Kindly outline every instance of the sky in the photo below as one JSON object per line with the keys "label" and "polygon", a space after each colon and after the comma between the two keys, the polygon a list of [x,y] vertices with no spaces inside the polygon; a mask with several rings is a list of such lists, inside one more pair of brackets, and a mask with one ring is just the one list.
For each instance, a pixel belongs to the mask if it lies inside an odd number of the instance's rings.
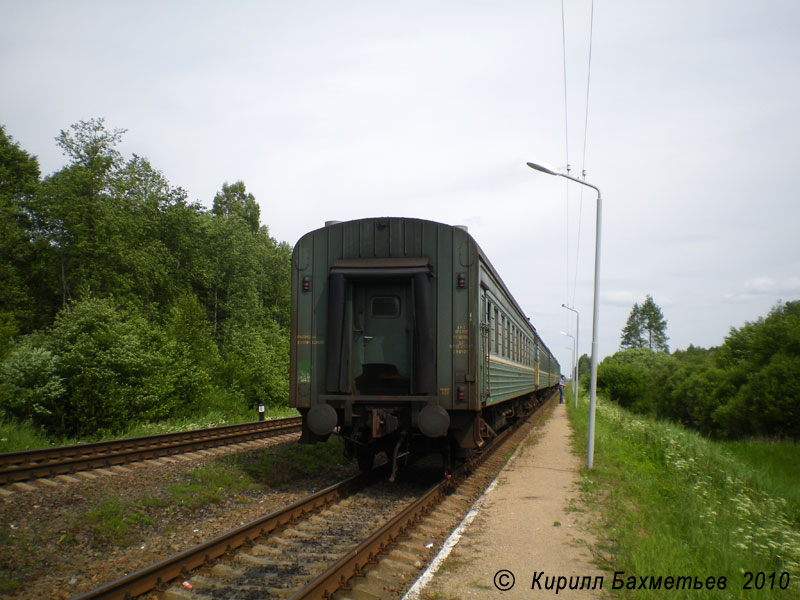
{"label": "sky", "polygon": [[721,345],[732,328],[766,315],[777,302],[800,299],[800,205],[794,173],[798,159],[800,88],[800,3],[793,0],[606,0],[461,0],[236,2],[0,1],[0,123],[23,149],[37,156],[44,176],[67,164],[54,139],[77,121],[103,117],[108,127],[126,129],[119,151],[146,157],[170,182],[207,207],[224,182],[243,181],[260,206],[261,218],[273,237],[291,244],[326,221],[399,215],[467,226],[566,372],[570,364],[576,317],[561,304],[573,306],[580,314],[579,353],[590,353],[597,194],[589,187],[528,169],[526,162],[546,162],[602,189],[598,354],[601,358],[615,352],[632,305],[650,294],[663,311],[671,350]]}

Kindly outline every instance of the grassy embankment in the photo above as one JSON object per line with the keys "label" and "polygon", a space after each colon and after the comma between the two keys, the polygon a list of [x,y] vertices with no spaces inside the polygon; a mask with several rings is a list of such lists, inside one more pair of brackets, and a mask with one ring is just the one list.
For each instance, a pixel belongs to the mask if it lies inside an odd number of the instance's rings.
{"label": "grassy embankment", "polygon": [[[175,419],[153,423],[143,423],[133,424],[119,435],[102,434],[84,439],[50,439],[39,429],[27,423],[10,423],[0,422],[0,453],[30,450],[47,447],[125,438],[199,429],[254,421],[258,419],[258,414],[254,411],[248,413],[224,414],[220,411],[212,411],[192,418]],[[288,407],[266,407],[265,419],[275,419],[298,416],[298,411]]]}
{"label": "grassy embankment", "polygon": [[[621,597],[756,598],[800,598],[800,445],[781,442],[714,442],[679,426],[634,415],[601,398],[597,404],[594,467],[590,473],[583,469],[583,495],[596,517],[594,524],[599,541],[598,556],[601,566],[610,570],[603,589],[611,590],[614,571],[624,571],[623,582],[630,584],[629,576],[636,576],[636,590],[623,589],[617,592]],[[726,590],[664,590],[665,577],[695,576],[704,583],[708,577],[726,577]],[[584,457],[586,452],[588,400],[584,394],[576,411],[569,402],[575,450]],[[663,577],[661,590],[639,589],[641,577],[651,578]]]}

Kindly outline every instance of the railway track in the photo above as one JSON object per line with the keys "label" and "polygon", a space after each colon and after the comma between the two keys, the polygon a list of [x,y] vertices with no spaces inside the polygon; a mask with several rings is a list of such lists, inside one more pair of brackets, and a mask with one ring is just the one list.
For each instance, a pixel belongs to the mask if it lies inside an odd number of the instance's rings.
{"label": "railway track", "polygon": [[[106,585],[78,596],[73,600],[125,599],[142,595],[167,600],[201,600],[251,597],[256,598],[329,599],[335,597],[362,598],[370,595],[381,598],[407,584],[402,579],[419,571],[441,542],[503,465],[506,452],[527,435],[529,428],[522,427],[504,431],[479,458],[461,467],[451,477],[437,482],[420,494],[420,475],[412,478],[415,482],[389,484],[383,472],[361,475],[332,486],[294,504]],[[541,409],[523,423],[531,424],[541,413]],[[350,590],[354,585],[366,588],[361,593]]]}
{"label": "railway track", "polygon": [[112,466],[201,450],[298,432],[301,428],[301,418],[294,417],[285,419],[262,421],[212,428],[76,445],[0,454],[0,486],[41,478],[63,475],[96,468],[107,468]]}

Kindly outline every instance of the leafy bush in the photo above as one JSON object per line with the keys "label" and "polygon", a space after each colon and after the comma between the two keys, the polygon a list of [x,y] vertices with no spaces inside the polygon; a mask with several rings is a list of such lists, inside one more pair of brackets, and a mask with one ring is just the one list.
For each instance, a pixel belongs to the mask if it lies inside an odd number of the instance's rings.
{"label": "leafy bush", "polygon": [[260,403],[271,406],[286,405],[288,400],[289,346],[287,333],[274,322],[270,321],[259,327],[233,326],[228,329],[224,346],[222,382],[226,387],[241,392],[250,407]]}
{"label": "leafy bush", "polygon": [[178,341],[167,339],[163,332],[134,311],[119,308],[112,299],[87,299],[73,304],[59,315],[49,334],[23,339],[0,364],[0,409],[5,418],[20,421],[30,421],[45,428],[52,436],[81,435],[120,431],[134,421],[154,421],[188,411],[187,407],[210,391],[210,376],[193,362],[189,350]]}
{"label": "leafy bush", "polygon": [[650,373],[643,367],[639,365],[624,364],[617,362],[603,362],[598,370],[598,388],[606,392],[609,398],[617,402],[624,407],[629,408],[638,401],[640,403],[647,395],[650,382]]}
{"label": "leafy bush", "polygon": [[89,299],[74,304],[59,315],[52,330],[50,344],[53,351],[58,357],[58,371],[65,383],[67,393],[61,408],[61,426],[57,433],[84,434],[100,430],[116,431],[134,419],[157,419],[170,413],[172,399],[167,395],[168,389],[163,380],[167,360],[160,352],[164,340],[140,315],[118,308],[111,299]]}
{"label": "leafy bush", "polygon": [[605,359],[598,368],[598,389],[605,391],[611,399],[617,402],[622,406],[640,413],[647,413],[654,412],[655,383],[658,377],[672,366],[672,358],[664,352],[654,352],[648,349],[628,349]]}
{"label": "leafy bush", "polygon": [[58,373],[57,358],[53,352],[46,348],[37,345],[35,337],[25,339],[14,348],[0,365],[0,413],[6,419],[21,421],[30,421],[37,425],[48,427],[59,421],[60,409],[66,390],[64,380]]}

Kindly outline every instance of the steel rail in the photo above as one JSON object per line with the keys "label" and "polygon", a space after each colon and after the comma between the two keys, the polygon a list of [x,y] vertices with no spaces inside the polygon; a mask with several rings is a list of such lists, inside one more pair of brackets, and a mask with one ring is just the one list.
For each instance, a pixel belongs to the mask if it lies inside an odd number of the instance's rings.
{"label": "steel rail", "polygon": [[360,474],[324,489],[291,505],[214,538],[133,573],[127,576],[75,597],[71,600],[125,600],[164,586],[175,579],[188,577],[189,571],[210,563],[217,558],[277,529],[286,526],[343,498],[372,480],[372,476]]}
{"label": "steel rail", "polygon": [[[291,596],[291,600],[329,600],[338,590],[347,589],[349,579],[357,575],[362,575],[367,564],[376,564],[378,555],[387,551],[401,535],[419,521],[443,499],[446,494],[463,480],[499,448],[504,440],[519,428],[511,427],[499,434],[479,456],[455,470],[452,478],[441,481],[428,490],[424,495],[409,505],[405,509],[376,531],[366,540],[350,551],[323,573],[310,582],[306,587]],[[525,419],[520,422],[520,426],[535,415],[540,414],[540,409],[551,401],[552,397]]]}
{"label": "steel rail", "polygon": [[0,454],[0,486],[36,478],[54,476],[94,468],[108,467],[151,458],[155,458],[281,435],[300,431],[302,421],[299,416],[285,419],[252,422],[243,424],[115,440]]}
{"label": "steel rail", "polygon": [[363,573],[365,567],[369,564],[377,562],[378,555],[385,552],[395,540],[441,501],[451,483],[443,481],[430,488],[422,497],[412,503],[390,521],[376,531],[356,548],[350,551],[303,589],[291,596],[291,600],[329,600],[337,590],[346,589],[347,581],[352,577]]}

